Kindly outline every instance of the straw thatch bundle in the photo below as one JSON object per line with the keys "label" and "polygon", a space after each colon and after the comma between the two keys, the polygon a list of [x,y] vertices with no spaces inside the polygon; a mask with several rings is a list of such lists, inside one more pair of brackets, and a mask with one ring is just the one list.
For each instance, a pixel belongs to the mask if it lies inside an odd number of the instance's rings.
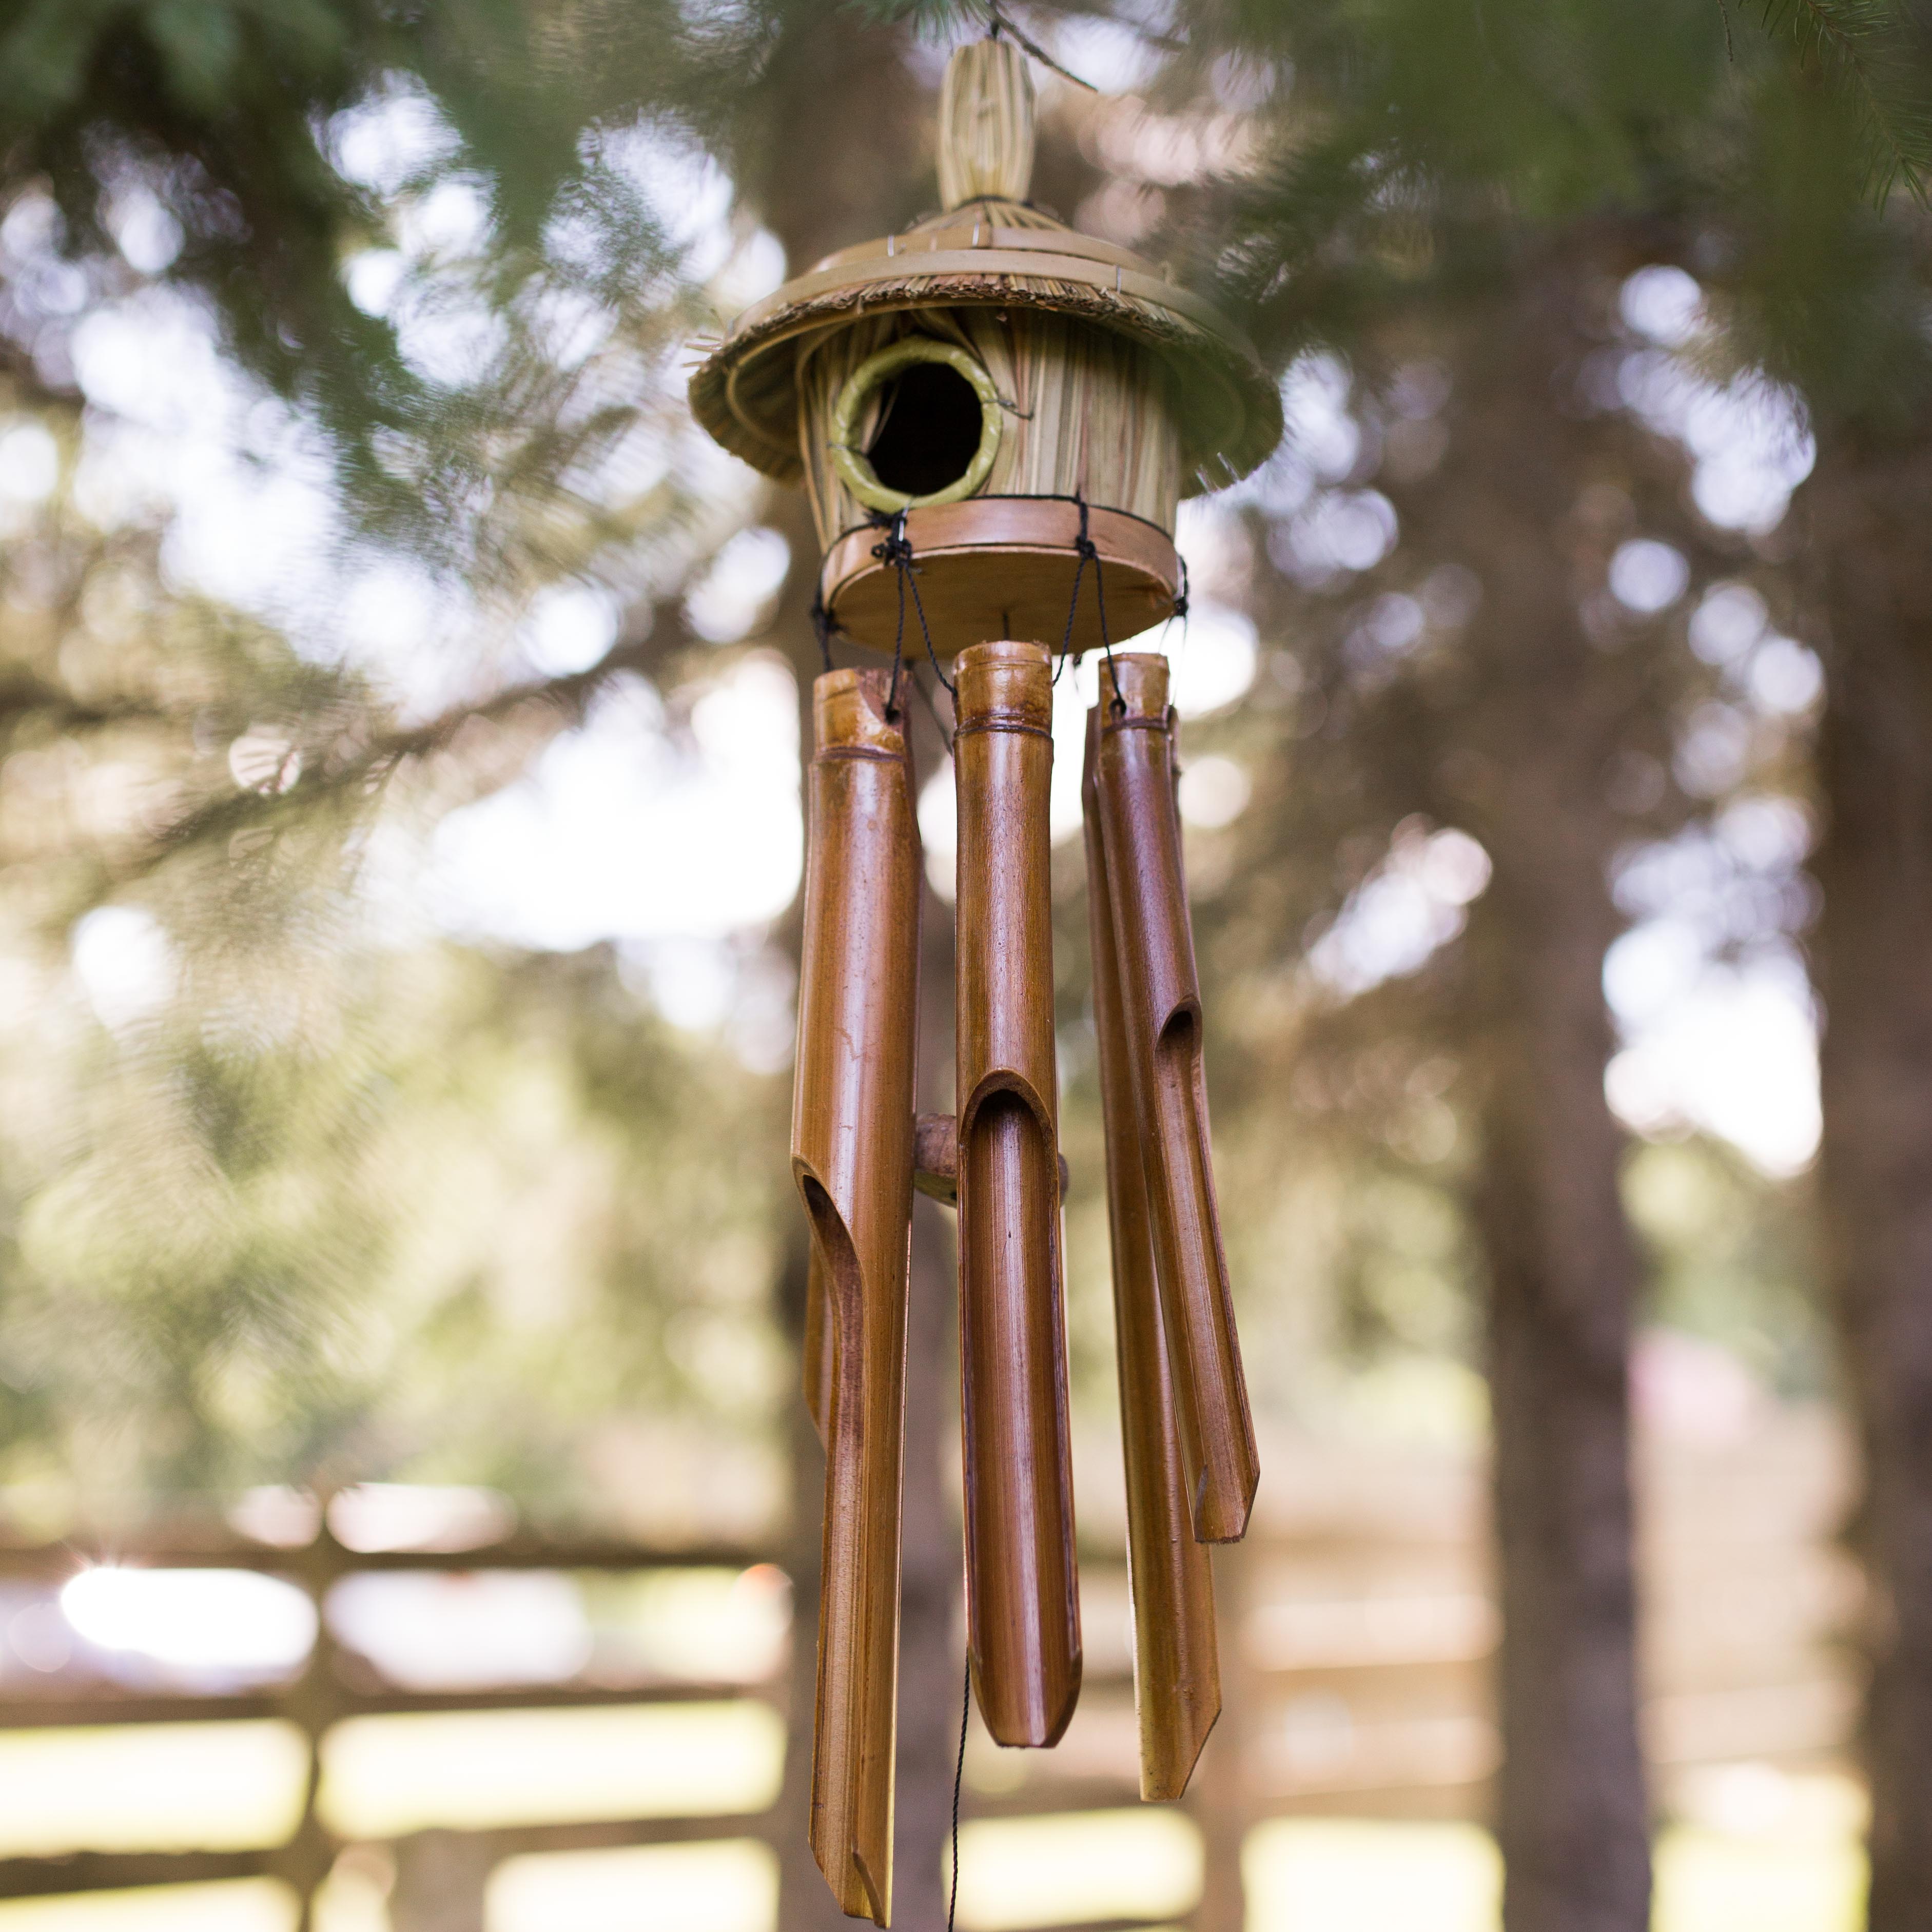
{"label": "straw thatch bundle", "polygon": [[[841,534],[866,522],[868,511],[848,490],[833,465],[827,428],[836,398],[854,369],[880,347],[906,334],[921,334],[966,347],[990,374],[1002,399],[1004,431],[992,472],[979,495],[1081,496],[1094,506],[1122,510],[1172,533],[1184,478],[1174,388],[1166,364],[1148,348],[1124,335],[1042,310],[1004,310],[977,307],[879,316],[820,338],[800,352],[800,444],[807,486],[822,542],[829,546]],[[876,400],[860,422],[861,444],[875,431],[880,412]]]}

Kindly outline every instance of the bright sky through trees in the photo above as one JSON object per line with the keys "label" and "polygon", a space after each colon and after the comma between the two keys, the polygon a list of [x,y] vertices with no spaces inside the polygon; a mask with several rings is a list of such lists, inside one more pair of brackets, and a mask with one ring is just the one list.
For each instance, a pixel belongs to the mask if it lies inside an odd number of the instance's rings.
{"label": "bright sky through trees", "polygon": [[[510,622],[511,646],[492,659],[477,646],[502,620],[419,568],[346,548],[326,456],[292,409],[264,395],[220,356],[207,320],[182,296],[151,287],[92,313],[74,334],[74,364],[92,412],[76,493],[88,513],[109,524],[164,502],[172,513],[164,561],[173,578],[283,623],[306,652],[366,663],[425,716],[492,679],[572,670],[593,662],[614,637],[619,605],[595,584],[542,591]],[[728,974],[732,935],[776,919],[792,898],[800,865],[796,694],[778,661],[750,661],[717,682],[676,729],[641,680],[619,686],[508,789],[458,812],[382,877],[386,898],[428,905],[449,932],[566,951],[611,938],[677,960],[676,1017],[704,1024],[721,1009],[703,980]],[[1818,1135],[1815,1024],[1802,974],[1788,948],[1720,964],[1715,934],[1680,910],[1631,904],[1639,924],[1611,956],[1605,982],[1624,1039],[1608,1085],[1618,1114],[1645,1134],[1702,1128],[1730,1138],[1768,1173],[1790,1173],[1809,1160]],[[1623,291],[1623,318],[1647,345],[1605,374],[1628,407],[1690,449],[1699,506],[1716,524],[1761,533],[1774,528],[1811,461],[1809,440],[1783,398],[1760,381],[1715,386],[1688,366],[1701,327],[1699,287],[1682,270],[1654,267],[1633,275]],[[1294,429],[1287,448],[1244,490],[1283,513],[1297,572],[1365,570],[1396,540],[1393,512],[1377,491],[1335,488],[1354,464],[1360,432],[1346,409],[1347,371],[1324,356],[1298,363],[1283,385]],[[475,243],[482,203],[450,179],[410,208],[396,248],[365,250],[346,270],[358,304],[384,313],[414,302],[404,350],[434,372],[489,352],[459,301],[428,303],[424,278]],[[764,486],[697,437],[673,430],[658,460],[692,467],[718,516],[744,526],[686,590],[692,628],[721,644],[754,632],[794,558],[757,520]],[[623,158],[679,214],[676,238],[723,310],[756,297],[784,272],[770,236],[734,224],[730,183],[698,154],[639,134]],[[1342,996],[1415,967],[1460,928],[1460,901],[1431,898],[1421,874],[1395,853],[1344,908],[1315,968]],[[1816,699],[1816,660],[1718,592],[1693,626],[1700,654],[1724,655],[1750,703],[1797,712]],[[1186,633],[1169,632],[1183,714],[1210,713],[1238,699],[1255,675],[1255,631],[1240,611],[1202,595]],[[431,157],[440,134],[424,101],[400,92],[345,116],[331,151],[344,173],[378,188]],[[76,936],[76,964],[103,1015],[141,1007],[144,984],[172,969],[148,927],[136,915],[88,921]],[[1635,611],[1656,611],[1682,593],[1683,561],[1664,544],[1636,540],[1612,560],[1611,591]],[[1078,828],[1077,713],[1091,696],[1091,665],[1066,690],[1054,807],[1057,838]],[[28,424],[4,442],[7,499],[30,501],[53,480]],[[43,203],[16,201],[0,242],[16,266],[46,250]],[[1198,582],[1214,583],[1216,512],[1201,505],[1184,519],[1182,539]],[[1794,808],[1770,850],[1713,860],[1796,873],[1808,841]],[[950,814],[932,781],[921,818],[938,884],[949,872]],[[1723,785],[1724,722],[1694,723],[1684,756],[1709,764],[1708,790]],[[127,210],[128,244],[162,260],[170,238],[149,210]],[[676,418],[678,369],[664,369],[664,414]],[[598,325],[587,313],[570,323],[588,340]]]}

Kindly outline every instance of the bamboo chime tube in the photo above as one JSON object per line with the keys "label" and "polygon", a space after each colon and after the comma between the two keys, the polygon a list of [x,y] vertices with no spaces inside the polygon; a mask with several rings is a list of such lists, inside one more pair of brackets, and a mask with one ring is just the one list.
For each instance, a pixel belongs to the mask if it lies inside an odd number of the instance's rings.
{"label": "bamboo chime tube", "polygon": [[1042,1747],[1058,1741],[1077,1702],[1082,1672],[1067,1412],[1061,1276],[1049,872],[1052,680],[1050,655],[1040,645],[1001,640],[970,647],[958,660],[955,754],[958,794],[957,953],[958,1210],[969,1650],[982,1718],[1000,1744]]}
{"label": "bamboo chime tube", "polygon": [[1115,653],[1102,666],[1096,793],[1121,983],[1134,1105],[1140,1132],[1161,1302],[1195,1534],[1201,1541],[1235,1540],[1244,1534],[1259,1474],[1214,1192],[1202,1052],[1201,1014],[1191,928],[1182,874],[1166,658],[1153,653]]}
{"label": "bamboo chime tube", "polygon": [[1147,1190],[1131,1080],[1126,1028],[1099,812],[1096,773],[1102,710],[1090,711],[1083,785],[1094,1012],[1103,1120],[1121,1423],[1126,1481],[1128,1544],[1142,1798],[1153,1801],[1180,1798],[1222,1706],[1210,1552],[1194,1536],[1158,1292]]}
{"label": "bamboo chime tube", "polygon": [[808,784],[808,847],[792,1138],[793,1168],[812,1226],[818,1315],[815,1358],[808,1311],[807,1385],[827,1452],[811,1832],[814,1854],[844,1912],[889,1923],[891,1887],[905,1329],[912,1180],[920,878],[913,776],[904,731],[888,714],[888,674],[843,670],[820,676],[813,687],[816,747]]}

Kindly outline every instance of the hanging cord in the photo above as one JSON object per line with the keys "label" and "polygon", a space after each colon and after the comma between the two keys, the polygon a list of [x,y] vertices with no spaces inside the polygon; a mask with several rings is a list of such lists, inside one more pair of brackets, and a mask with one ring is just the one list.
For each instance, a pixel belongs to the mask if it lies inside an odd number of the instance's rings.
{"label": "hanging cord", "polygon": [[1025,52],[1053,72],[1089,92],[1099,92],[1095,85],[1070,72],[1022,31],[1005,14],[1000,0],[986,0],[986,11],[988,20],[988,38],[998,40],[1004,32]]}
{"label": "hanging cord", "polygon": [[872,548],[873,557],[893,567],[899,574],[898,634],[896,638],[893,690],[896,698],[904,621],[906,592],[909,587],[926,650],[934,676],[951,696],[957,696],[952,683],[946,676],[938,658],[919,588],[914,550],[906,532],[907,509],[902,508],[892,515],[874,511],[868,519],[874,526],[886,531],[884,539]]}
{"label": "hanging cord", "polygon": [[959,1817],[964,1764],[970,1706],[971,1675],[970,1654],[965,1666],[962,1720],[953,1788],[952,1813],[950,1894],[947,1921],[947,1932],[955,1932],[959,1865]]}
{"label": "hanging cord", "polygon": [[1162,649],[1166,650],[1166,638],[1173,622],[1178,619],[1182,625],[1181,649],[1185,650],[1188,636],[1188,620],[1190,613],[1190,580],[1186,560],[1178,554],[1180,572],[1180,582],[1178,591],[1173,600],[1168,616],[1163,623],[1162,634]]}
{"label": "hanging cord", "polygon": [[932,694],[920,680],[915,667],[912,676],[914,687],[922,700],[932,718],[946,754],[950,758],[953,751],[953,736],[939,714]]}
{"label": "hanging cord", "polygon": [[1059,660],[1052,677],[1056,686],[1070,657],[1082,584],[1088,566],[1090,562],[1094,569],[1097,608],[1102,648],[1114,692],[1112,708],[1115,716],[1124,715],[1126,708],[1121,692],[1105,606],[1103,569],[1100,554],[1089,532],[1089,508],[1083,496],[1075,496],[1079,515],[1079,532],[1074,546],[1078,560]]}
{"label": "hanging cord", "polygon": [[890,532],[883,543],[874,547],[874,556],[897,566],[898,606],[892,675],[886,714],[889,721],[896,722],[900,715],[898,697],[903,659],[903,643],[906,613],[906,589],[910,568],[911,548],[904,534],[905,512],[902,508],[890,526]]}

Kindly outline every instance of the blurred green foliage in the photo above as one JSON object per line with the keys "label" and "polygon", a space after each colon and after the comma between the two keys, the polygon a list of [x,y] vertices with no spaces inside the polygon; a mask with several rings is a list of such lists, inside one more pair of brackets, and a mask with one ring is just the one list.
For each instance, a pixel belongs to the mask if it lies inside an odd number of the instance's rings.
{"label": "blurred green foliage", "polygon": [[[683,595],[759,500],[711,500],[675,457],[678,346],[712,318],[675,203],[713,160],[736,178],[735,234],[768,218],[797,248],[856,207],[912,212],[929,174],[873,166],[891,118],[820,110],[850,32],[910,102],[931,63],[892,23],[909,10],[487,0],[34,3],[0,40],[0,191],[40,238],[0,262],[0,372],[9,418],[51,437],[60,477],[39,508],[0,512],[0,1486],[98,1504],[382,1474],[490,1480],[550,1515],[608,1517],[655,1452],[640,1426],[658,1416],[769,1444],[790,1382],[770,1292],[790,1228],[782,1076],[748,1071],[722,1036],[672,1029],[608,946],[562,956],[461,944],[382,900],[385,854],[517,774],[621,671],[694,688],[730,658],[689,626]],[[1507,702],[1538,661],[1500,646],[1447,516],[1493,452],[1480,436],[1522,381],[1493,346],[1506,302],[1551,277],[1603,368],[1638,349],[1616,306],[1624,275],[1660,263],[1696,274],[1712,326],[1686,357],[1708,372],[1768,368],[1820,416],[1880,425],[1924,394],[1920,223],[1906,194],[1874,206],[1870,180],[1922,178],[1914,94],[1870,78],[1918,57],[1878,9],[1839,40],[1780,14],[1745,34],[1717,7],[1182,2],[1158,32],[1092,8],[1031,10],[1036,29],[1104,26],[1148,56],[1144,112],[1190,137],[1237,122],[1240,159],[1130,183],[1151,214],[1133,241],[1218,285],[1281,364],[1325,353],[1359,454],[1311,492],[1385,490],[1400,535],[1361,569],[1298,571],[1293,503],[1263,479],[1216,526],[1224,568],[1200,589],[1258,626],[1256,681],[1241,707],[1187,726],[1187,756],[1230,760],[1252,789],[1231,822],[1190,829],[1222,1192],[1257,1398],[1308,1424],[1474,1426],[1481,1268],[1468,1204],[1481,1156],[1486,1069],[1466,928],[1372,986],[1323,980],[1309,955],[1399,850],[1481,820],[1512,760]],[[476,595],[482,663],[547,585],[602,583],[628,607],[610,653],[562,676],[495,671],[425,717],[376,679],[178,580],[163,519],[97,517],[76,480],[102,412],[77,390],[68,346],[80,320],[158,288],[204,305],[235,365],[324,436],[346,516]],[[1614,398],[1582,406],[1532,398],[1592,486],[1550,508],[1568,610],[1597,596],[1616,548],[1640,532],[1677,548],[1688,588],[1666,610],[1615,617],[1588,667],[1616,836],[1635,847],[1702,826],[1740,790],[1805,795],[1806,722],[1756,715],[1688,644],[1688,614],[1713,584],[1748,584],[1781,622],[1800,621],[1787,552],[1709,527],[1686,498],[1684,452]],[[1805,1193],[1694,1138],[1635,1149],[1625,1197],[1648,1255],[1650,1314],[1724,1342],[1793,1394],[1824,1384]],[[1072,1336],[1082,1404],[1111,1402],[1112,1343],[1077,850],[1058,860]],[[75,922],[107,903],[153,922],[175,964],[166,999],[111,1027],[88,1007],[70,969]],[[1075,210],[1108,188],[1090,98],[1059,92],[1042,118],[1042,194]],[[1685,785],[1673,762],[1690,719],[1712,704],[1746,719],[1750,755],[1720,795]],[[410,316],[459,310],[490,320],[490,350],[454,380],[410,346]],[[418,246],[423,209],[448,187],[482,215],[446,244]],[[770,635],[812,664],[796,567]],[[356,266],[380,255],[406,294],[358,302]],[[1400,652],[1370,648],[1393,598],[1421,615]],[[590,314],[603,332],[579,355],[557,318]]]}

